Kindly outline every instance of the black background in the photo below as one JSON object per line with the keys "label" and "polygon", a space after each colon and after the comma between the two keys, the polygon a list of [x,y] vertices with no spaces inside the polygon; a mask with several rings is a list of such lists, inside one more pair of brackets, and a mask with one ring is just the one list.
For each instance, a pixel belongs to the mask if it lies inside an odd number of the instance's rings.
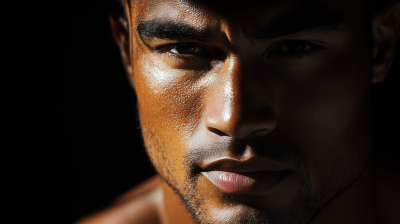
{"label": "black background", "polygon": [[[72,203],[71,207],[67,209],[69,218],[63,219],[70,223],[89,213],[102,208],[114,198],[154,174],[153,170],[145,153],[137,119],[135,95],[125,75],[118,48],[113,40],[109,26],[110,1],[82,1],[75,4],[64,5],[63,13],[56,13],[56,28],[50,32],[57,37],[56,46],[54,54],[56,66],[54,72],[56,76],[52,83],[53,92],[58,111],[53,123],[52,136],[58,152],[55,157],[67,158],[65,180],[59,183],[63,186],[55,189],[64,189],[56,193],[55,197]],[[399,125],[398,115],[399,111],[399,55],[398,53],[388,78],[379,84],[373,86],[373,106],[375,129],[375,146],[394,155],[398,151]]]}

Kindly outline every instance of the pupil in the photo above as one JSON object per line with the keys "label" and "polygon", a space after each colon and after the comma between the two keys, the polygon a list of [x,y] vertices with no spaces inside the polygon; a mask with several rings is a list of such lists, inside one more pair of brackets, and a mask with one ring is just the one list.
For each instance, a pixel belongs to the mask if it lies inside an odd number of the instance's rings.
{"label": "pupil", "polygon": [[289,46],[289,50],[292,51],[304,51],[306,47],[306,44],[305,43],[297,42],[293,42],[295,43],[291,43]]}
{"label": "pupil", "polygon": [[191,44],[183,44],[185,45],[178,46],[177,49],[178,53],[183,54],[190,54],[194,53],[195,49],[195,48],[196,47]]}

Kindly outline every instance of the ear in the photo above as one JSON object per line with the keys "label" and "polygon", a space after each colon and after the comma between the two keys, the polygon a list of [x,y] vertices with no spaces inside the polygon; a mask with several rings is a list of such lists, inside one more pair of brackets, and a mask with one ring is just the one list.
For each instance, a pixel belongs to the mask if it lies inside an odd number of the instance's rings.
{"label": "ear", "polygon": [[400,33],[400,1],[396,1],[392,3],[374,13],[372,24],[373,44],[373,72],[372,83],[378,83],[382,81],[387,75],[394,58],[396,50],[396,46],[399,39]]}
{"label": "ear", "polygon": [[123,63],[128,76],[129,77],[131,77],[133,68],[132,69],[131,58],[129,43],[130,42],[129,37],[129,23],[126,19],[124,15],[121,13],[114,13],[109,16],[112,34],[116,43],[119,46]]}

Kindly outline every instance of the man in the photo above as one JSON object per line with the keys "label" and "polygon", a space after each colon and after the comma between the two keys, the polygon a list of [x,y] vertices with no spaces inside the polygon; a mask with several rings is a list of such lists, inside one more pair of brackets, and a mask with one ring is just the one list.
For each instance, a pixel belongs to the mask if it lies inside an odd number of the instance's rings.
{"label": "man", "polygon": [[380,82],[385,78],[392,63],[400,33],[400,2],[393,2],[372,15],[369,2],[361,0],[337,0],[303,1],[296,0],[235,2],[229,1],[165,0],[124,2],[126,17],[115,13],[110,19],[113,33],[120,50],[126,70],[137,96],[140,121],[146,149],[158,175],[123,195],[110,208],[88,217],[77,223],[210,223],[214,224],[227,223],[315,224],[338,223],[400,223],[399,173],[395,163],[372,149],[372,125],[370,103],[371,84]]}

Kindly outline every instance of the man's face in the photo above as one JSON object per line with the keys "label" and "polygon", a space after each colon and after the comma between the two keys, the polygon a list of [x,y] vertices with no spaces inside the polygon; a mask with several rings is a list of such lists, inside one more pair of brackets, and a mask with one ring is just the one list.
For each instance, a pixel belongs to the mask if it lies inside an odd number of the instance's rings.
{"label": "man's face", "polygon": [[334,0],[318,1],[265,1],[261,4],[246,0],[237,5],[219,3],[218,7],[199,1],[160,0],[156,1],[141,1],[131,7],[131,49],[133,72],[131,80],[137,94],[140,119],[145,144],[150,158],[161,177],[179,194],[195,218],[201,223],[307,223],[342,190],[349,186],[363,171],[371,154],[371,124],[369,110],[372,56],[368,35],[363,1]]}

